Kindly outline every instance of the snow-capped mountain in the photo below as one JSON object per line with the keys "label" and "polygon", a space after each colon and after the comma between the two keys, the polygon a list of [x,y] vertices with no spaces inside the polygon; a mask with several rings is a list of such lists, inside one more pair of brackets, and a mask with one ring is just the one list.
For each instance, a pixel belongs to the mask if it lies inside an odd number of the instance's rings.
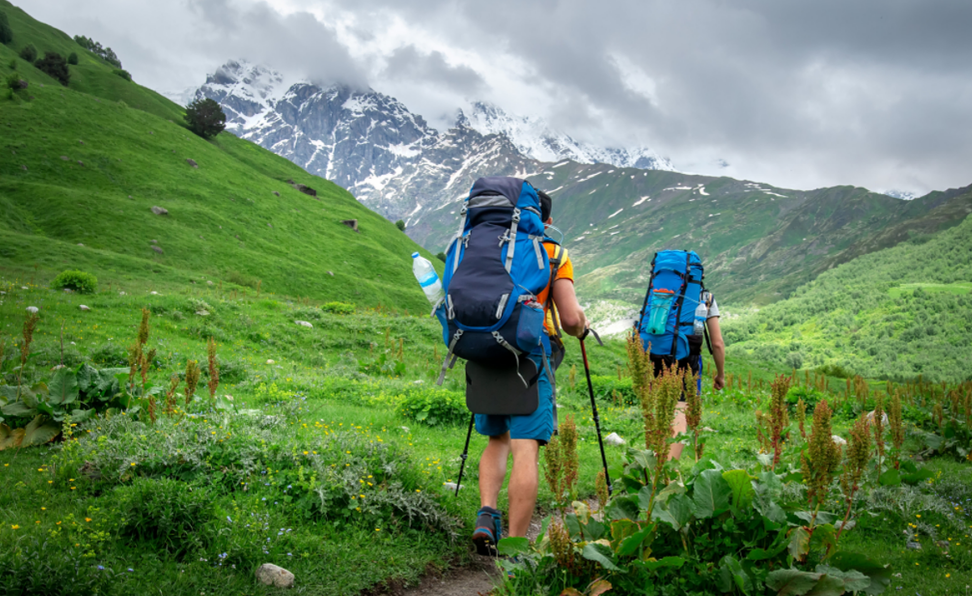
{"label": "snow-capped mountain", "polygon": [[508,137],[517,148],[528,157],[544,162],[554,162],[567,159],[586,164],[602,163],[623,167],[674,171],[671,161],[661,157],[648,147],[626,148],[606,148],[575,140],[565,133],[552,130],[542,118],[508,114],[499,107],[483,102],[475,102],[469,115],[460,110],[457,117],[457,124],[464,124],[484,134],[502,134]]}
{"label": "snow-capped mountain", "polygon": [[485,135],[463,124],[441,134],[393,98],[370,89],[360,90],[338,84],[324,88],[305,81],[289,82],[272,69],[237,59],[222,66],[195,93],[194,98],[211,98],[220,103],[227,116],[226,130],[283,156],[313,174],[327,178],[351,191],[360,201],[390,219],[404,219],[415,237],[416,228],[429,212],[436,211],[467,192],[476,178],[485,174],[526,176],[537,168],[503,135]]}

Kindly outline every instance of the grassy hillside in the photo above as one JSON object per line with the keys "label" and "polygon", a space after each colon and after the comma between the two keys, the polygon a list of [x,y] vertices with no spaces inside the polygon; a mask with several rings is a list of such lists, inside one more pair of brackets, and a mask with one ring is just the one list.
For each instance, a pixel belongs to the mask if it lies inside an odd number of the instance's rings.
{"label": "grassy hillside", "polygon": [[[129,281],[222,283],[319,300],[340,300],[368,306],[380,304],[423,310],[426,303],[410,274],[410,254],[419,248],[392,224],[362,206],[346,191],[251,143],[224,133],[208,143],[182,127],[180,107],[112,73],[110,68],[62,34],[7,6],[15,38],[13,48],[0,45],[0,78],[11,72],[11,61],[30,87],[0,101],[0,128],[3,132],[0,172],[0,267],[11,272],[39,271],[44,279],[66,268],[82,268],[100,276],[103,283]],[[17,46],[28,44],[86,55],[78,67],[71,66],[72,83],[67,89],[15,56]],[[288,179],[318,190],[316,199],[293,189]],[[339,222],[358,219],[359,234]],[[157,205],[169,211],[161,217],[150,210]]]}
{"label": "grassy hillside", "polygon": [[870,377],[903,380],[919,377],[933,381],[956,381],[970,378],[972,365],[972,236],[972,216],[959,225],[929,238],[920,236],[892,248],[865,255],[820,275],[816,280],[798,289],[792,297],[725,324],[730,353],[753,357],[769,363],[799,367],[837,366],[848,372]]}

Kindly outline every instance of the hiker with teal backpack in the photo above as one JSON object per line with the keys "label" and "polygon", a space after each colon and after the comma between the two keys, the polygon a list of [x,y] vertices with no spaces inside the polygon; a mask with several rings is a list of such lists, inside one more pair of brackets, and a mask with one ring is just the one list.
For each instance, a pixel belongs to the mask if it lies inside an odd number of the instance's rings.
{"label": "hiker with teal backpack", "polygon": [[[665,368],[677,365],[678,370],[687,370],[697,377],[697,390],[701,395],[703,370],[702,343],[706,343],[715,363],[716,371],[713,381],[713,390],[721,390],[724,386],[724,370],[725,348],[719,324],[719,310],[714,298],[704,285],[704,270],[700,257],[693,251],[667,250],[656,253],[651,264],[651,275],[644,303],[634,329],[640,336],[644,349],[649,352],[655,376],[659,376]],[[677,436],[687,430],[684,393],[677,406],[672,436]],[[679,459],[684,445],[676,442],[670,448],[669,459]]]}
{"label": "hiker with teal backpack", "polygon": [[539,484],[539,448],[549,442],[556,425],[554,369],[563,356],[555,351],[559,335],[546,330],[547,313],[560,316],[552,326],[578,338],[587,332],[587,321],[574,293],[572,267],[565,251],[545,237],[545,226],[551,223],[551,200],[525,180],[505,177],[489,177],[476,180],[461,210],[459,233],[448,249],[443,283],[444,297],[434,311],[443,326],[443,338],[448,348],[439,383],[458,356],[466,360],[466,405],[474,413],[469,426],[489,439],[479,463],[480,502],[472,537],[479,554],[492,554],[503,534],[498,499],[506,475],[508,457],[514,457],[508,490],[510,536],[525,536],[534,510]]}

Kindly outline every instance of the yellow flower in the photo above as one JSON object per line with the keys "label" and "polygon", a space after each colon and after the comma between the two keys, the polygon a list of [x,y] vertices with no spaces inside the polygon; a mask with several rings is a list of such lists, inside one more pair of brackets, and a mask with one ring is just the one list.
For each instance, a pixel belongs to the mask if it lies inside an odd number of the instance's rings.
{"label": "yellow flower", "polygon": [[86,522],[90,522],[93,520],[90,518],[86,517],[85,520]]}
{"label": "yellow flower", "polygon": [[19,525],[18,525],[15,524],[10,527],[14,530],[19,529]]}
{"label": "yellow flower", "polygon": [[375,530],[376,532],[380,532],[381,530],[380,528],[376,528]]}
{"label": "yellow flower", "polygon": [[916,518],[921,518],[921,515],[920,514],[916,514]]}
{"label": "yellow flower", "polygon": [[136,464],[137,463],[133,462],[132,461],[131,466],[136,466]]}
{"label": "yellow flower", "polygon": [[41,507],[41,510],[46,510],[46,507]]}

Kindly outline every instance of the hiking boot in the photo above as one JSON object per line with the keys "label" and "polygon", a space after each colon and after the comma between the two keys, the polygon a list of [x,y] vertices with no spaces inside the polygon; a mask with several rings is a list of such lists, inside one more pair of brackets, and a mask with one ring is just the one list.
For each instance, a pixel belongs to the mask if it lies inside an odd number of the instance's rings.
{"label": "hiking boot", "polygon": [[502,517],[500,512],[490,507],[481,507],[477,513],[477,518],[475,528],[472,535],[472,539],[479,554],[485,556],[492,556],[496,554],[496,545],[499,541],[501,537],[501,533]]}

